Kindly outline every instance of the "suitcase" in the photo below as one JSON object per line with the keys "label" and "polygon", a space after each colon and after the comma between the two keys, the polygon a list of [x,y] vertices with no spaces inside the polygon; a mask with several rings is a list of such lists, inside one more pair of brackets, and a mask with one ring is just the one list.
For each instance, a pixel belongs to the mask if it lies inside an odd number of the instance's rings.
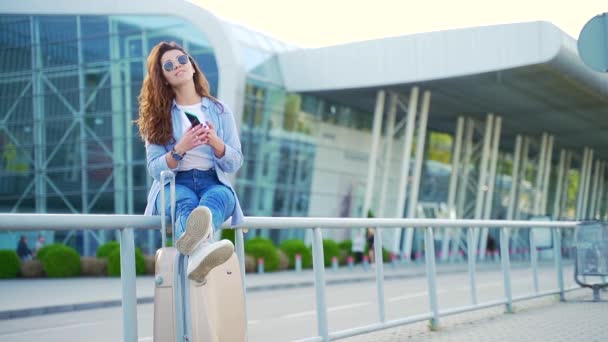
{"label": "suitcase", "polygon": [[[236,342],[247,341],[245,302],[240,264],[235,252],[228,261],[212,270],[203,282],[198,282],[188,279],[186,274],[188,257],[180,254],[174,247],[165,247],[166,231],[164,216],[161,212],[163,226],[161,230],[163,246],[156,252],[155,275],[154,308],[154,327],[153,342]],[[172,173],[168,174],[164,172],[161,176],[161,184],[164,177],[170,177],[172,195],[171,222],[174,223],[174,179]],[[161,189],[161,200],[164,200],[164,189]]]}

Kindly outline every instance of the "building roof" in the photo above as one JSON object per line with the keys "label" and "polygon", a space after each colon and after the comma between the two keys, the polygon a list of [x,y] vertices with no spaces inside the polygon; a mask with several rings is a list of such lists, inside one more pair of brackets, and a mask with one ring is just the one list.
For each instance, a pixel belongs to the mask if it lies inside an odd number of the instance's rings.
{"label": "building roof", "polygon": [[425,33],[360,42],[316,49],[309,49],[286,52],[279,56],[286,87],[291,91],[308,93],[373,112],[377,89],[385,89],[395,91],[407,97],[412,86],[417,85],[423,90],[430,90],[432,94],[429,121],[429,128],[453,133],[457,115],[464,115],[482,118],[490,112],[503,116],[503,134],[509,142],[518,133],[539,136],[543,131],[556,135],[556,147],[575,148],[579,150],[584,146],[592,147],[601,158],[608,159],[608,96],[608,74],[597,73],[585,66],[578,56],[575,40],[549,22],[530,22]]}

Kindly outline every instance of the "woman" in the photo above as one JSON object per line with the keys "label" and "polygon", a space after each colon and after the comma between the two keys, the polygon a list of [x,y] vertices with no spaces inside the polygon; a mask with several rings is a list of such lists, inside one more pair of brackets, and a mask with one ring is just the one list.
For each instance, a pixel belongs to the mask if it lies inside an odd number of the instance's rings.
{"label": "woman", "polygon": [[[158,215],[163,207],[170,216],[170,199],[163,205],[160,201],[160,186],[169,191],[168,181],[160,185],[160,173],[165,170],[176,172],[176,222],[173,233],[176,248],[181,254],[190,255],[187,272],[190,279],[202,281],[211,269],[227,261],[234,251],[234,245],[228,240],[212,242],[213,231],[219,230],[223,222],[232,215],[232,224],[239,224],[243,219],[243,214],[236,194],[228,178],[227,173],[234,173],[241,167],[243,158],[234,116],[226,106],[210,95],[208,82],[193,58],[176,43],[161,42],[152,49],[147,59],[147,75],[144,80],[139,98],[139,117],[137,121],[142,138],[146,144],[148,172],[154,179],[149,195],[145,215]],[[198,118],[199,124],[194,126],[185,114]]]}

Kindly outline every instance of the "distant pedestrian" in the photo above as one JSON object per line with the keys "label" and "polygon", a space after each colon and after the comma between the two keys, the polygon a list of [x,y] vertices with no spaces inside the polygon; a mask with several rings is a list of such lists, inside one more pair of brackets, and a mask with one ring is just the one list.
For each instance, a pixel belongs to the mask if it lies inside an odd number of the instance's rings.
{"label": "distant pedestrian", "polygon": [[22,235],[19,241],[17,248],[17,254],[21,260],[30,260],[32,257],[32,253],[30,249],[28,248],[27,243],[27,237],[24,235]]}
{"label": "distant pedestrian", "polygon": [[34,256],[36,256],[39,250],[43,247],[44,247],[45,243],[45,239],[44,235],[40,234],[39,233],[38,239],[36,242],[35,247]]}
{"label": "distant pedestrian", "polygon": [[367,228],[366,240],[367,242],[368,252],[368,256],[370,261],[373,265],[375,259],[374,242],[374,229],[372,228]]}
{"label": "distant pedestrian", "polygon": [[352,247],[352,251],[354,254],[356,264],[362,262],[363,257],[365,250],[366,240],[364,235],[364,231],[361,229],[357,229],[353,240]]}

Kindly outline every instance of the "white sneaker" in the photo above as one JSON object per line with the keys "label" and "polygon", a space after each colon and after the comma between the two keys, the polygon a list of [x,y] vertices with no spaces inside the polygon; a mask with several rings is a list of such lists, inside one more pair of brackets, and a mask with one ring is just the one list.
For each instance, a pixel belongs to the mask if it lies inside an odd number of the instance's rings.
{"label": "white sneaker", "polygon": [[179,252],[185,255],[191,255],[196,247],[200,242],[208,239],[213,232],[212,225],[212,214],[208,207],[200,206],[192,211],[186,222],[186,229],[180,238],[176,241],[175,246]]}
{"label": "white sneaker", "polygon": [[230,240],[223,240],[214,243],[204,242],[200,243],[189,258],[187,272],[188,278],[199,282],[203,281],[208,273],[214,268],[226,262],[231,257],[234,252],[234,246]]}

